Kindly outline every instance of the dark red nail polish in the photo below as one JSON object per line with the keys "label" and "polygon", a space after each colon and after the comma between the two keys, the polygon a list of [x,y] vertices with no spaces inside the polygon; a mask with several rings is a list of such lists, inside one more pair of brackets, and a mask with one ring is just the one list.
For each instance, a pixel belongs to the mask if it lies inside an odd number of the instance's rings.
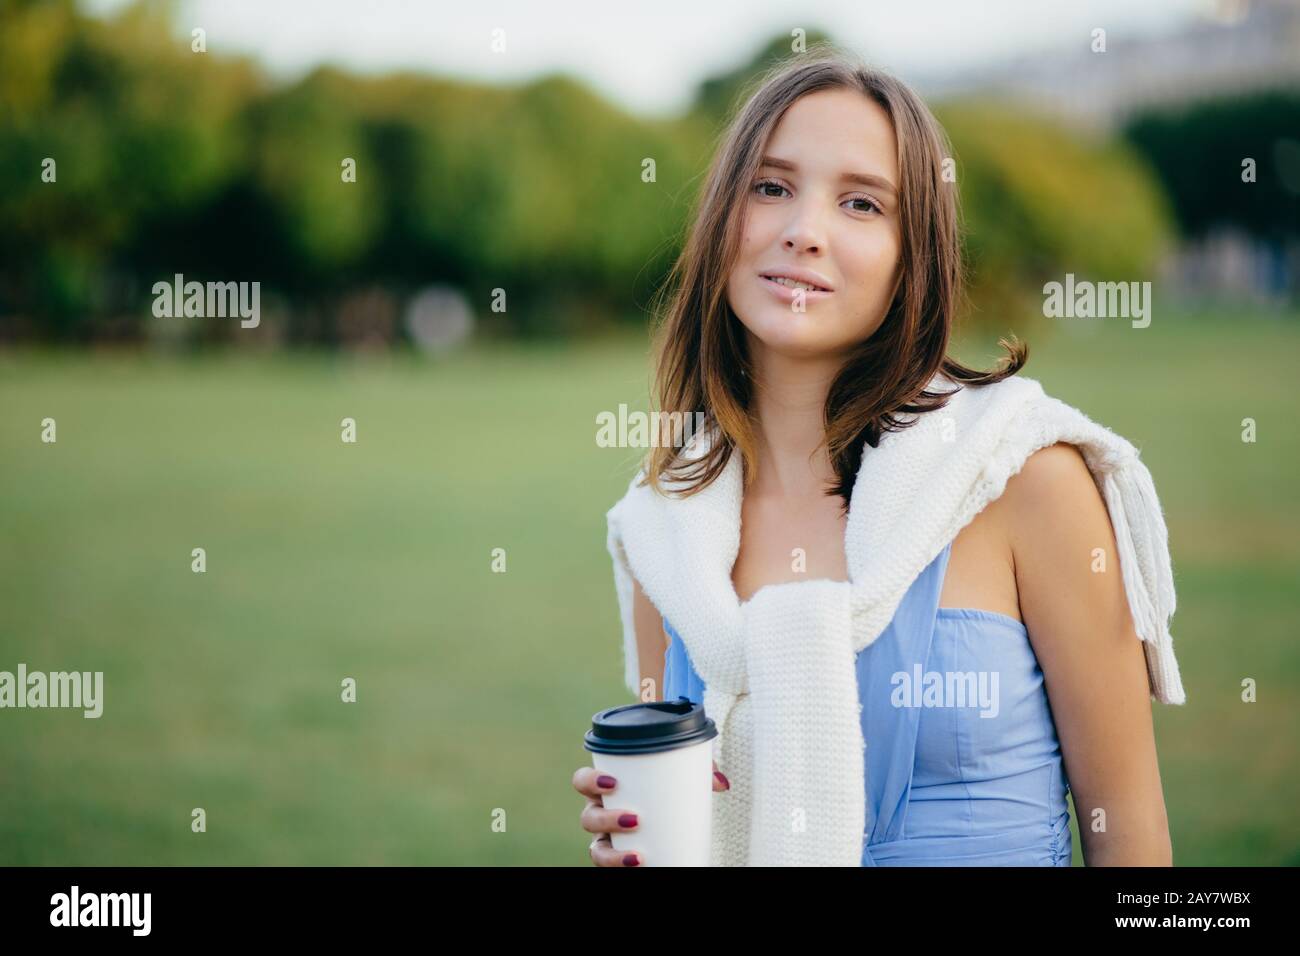
{"label": "dark red nail polish", "polygon": [[627,866],[635,866],[639,865],[639,860],[635,854],[627,854],[623,859],[624,864]]}
{"label": "dark red nail polish", "polygon": [[628,828],[637,826],[637,815],[633,813],[626,813],[619,816],[618,823],[620,827]]}
{"label": "dark red nail polish", "polygon": [[597,779],[598,786],[603,789],[610,789],[616,786],[616,780],[612,776],[606,775],[600,775]]}
{"label": "dark red nail polish", "polygon": [[714,771],[715,775],[721,782],[726,789],[730,789],[730,785],[728,780],[725,776],[721,771]]}

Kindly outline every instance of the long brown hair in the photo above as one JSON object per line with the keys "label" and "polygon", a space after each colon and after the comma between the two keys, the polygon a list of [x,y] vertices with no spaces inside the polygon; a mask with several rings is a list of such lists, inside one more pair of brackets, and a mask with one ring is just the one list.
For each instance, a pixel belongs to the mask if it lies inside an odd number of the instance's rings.
{"label": "long brown hair", "polygon": [[895,416],[944,408],[949,393],[931,393],[925,388],[938,370],[962,385],[988,385],[1014,374],[1024,366],[1029,351],[1024,343],[999,342],[1009,353],[994,370],[983,372],[965,367],[946,355],[954,317],[965,283],[956,184],[943,181],[943,163],[952,153],[946,134],[918,95],[900,80],[857,61],[827,43],[810,53],[777,64],[757,80],[757,87],[726,130],[696,201],[696,212],[683,248],[657,298],[655,312],[661,316],[655,335],[655,402],[664,420],[703,413],[704,420],[722,434],[705,455],[686,461],[671,442],[657,441],[647,457],[646,479],[662,494],[664,477],[679,483],[678,494],[693,495],[715,479],[737,447],[743,457],[746,487],[752,481],[757,465],[747,342],[742,325],[726,300],[727,279],[739,247],[740,210],[761,163],[762,151],[784,112],[801,97],[816,91],[843,88],[861,91],[883,107],[895,126],[900,174],[901,279],[882,326],[857,347],[831,384],[824,409],[825,439],[838,482],[826,492],[842,496],[847,510],[865,442],[876,448],[883,433],[908,427]]}

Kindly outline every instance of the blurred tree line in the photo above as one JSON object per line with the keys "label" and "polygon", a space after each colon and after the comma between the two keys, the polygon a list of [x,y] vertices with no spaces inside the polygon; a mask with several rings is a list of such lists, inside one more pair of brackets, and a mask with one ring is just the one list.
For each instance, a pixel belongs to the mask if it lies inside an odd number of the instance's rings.
{"label": "blurred tree line", "polygon": [[[282,335],[290,342],[336,343],[346,336],[344,304],[360,290],[380,288],[399,300],[434,281],[462,288],[487,332],[564,335],[619,321],[638,321],[679,248],[686,217],[723,124],[757,72],[790,49],[782,36],[736,70],[703,82],[692,110],[669,122],[626,114],[569,76],[555,75],[510,88],[404,73],[370,79],[324,66],[294,83],[276,85],[252,61],[220,52],[195,53],[171,3],[140,0],[110,19],[90,17],[72,0],[0,0],[0,339],[87,340],[142,337],[151,318],[152,284],[178,273],[198,281],[261,281],[264,299],[281,303]],[[954,144],[972,265],[974,318],[1004,328],[1016,313],[1035,310],[1044,279],[1070,272],[1133,280],[1149,273],[1171,233],[1165,193],[1130,142],[1091,142],[1043,120],[987,102],[936,104]],[[230,337],[238,322],[209,325],[209,337]],[[493,289],[506,290],[507,312],[492,312]],[[355,160],[355,183],[342,177],[344,160]],[[655,160],[654,182],[643,181],[645,159]],[[57,178],[44,181],[50,158]]]}
{"label": "blurred tree line", "polygon": [[[700,138],[689,124],[644,122],[619,111],[573,80],[556,75],[514,90],[403,74],[371,79],[323,67],[291,85],[276,87],[248,59],[191,51],[189,37],[177,38],[170,4],[135,3],[111,21],[88,17],[73,0],[0,0],[0,320],[15,334],[74,340],[135,332],[148,317],[151,285],[178,272],[198,281],[259,281],[293,304],[291,339],[331,341],[335,308],[348,290],[381,284],[404,293],[435,280],[457,284],[483,314],[495,287],[507,290],[507,310],[498,320],[511,331],[558,330],[630,311],[670,261],[682,183],[699,163]],[[657,161],[656,183],[641,182],[642,158]],[[355,182],[343,182],[344,159],[355,160]],[[42,179],[46,158],[55,160],[55,182]]]}
{"label": "blurred tree line", "polygon": [[1281,89],[1195,102],[1177,109],[1145,112],[1127,123],[1122,135],[1153,165],[1168,194],[1181,233],[1199,238],[1215,227],[1232,226],[1265,240],[1280,241],[1300,237],[1300,91]]}

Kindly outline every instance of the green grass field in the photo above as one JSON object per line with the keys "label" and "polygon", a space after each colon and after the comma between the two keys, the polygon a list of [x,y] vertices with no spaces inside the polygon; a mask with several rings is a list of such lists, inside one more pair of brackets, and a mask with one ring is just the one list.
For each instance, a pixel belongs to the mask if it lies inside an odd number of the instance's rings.
{"label": "green grass field", "polygon": [[[93,721],[72,710],[0,710],[0,864],[587,864],[572,771],[588,760],[580,739],[594,711],[628,701],[604,514],[625,489],[640,452],[596,447],[596,412],[646,406],[648,350],[640,337],[566,348],[482,347],[441,362],[320,356],[178,358],[0,352],[0,669],[104,671],[104,716]],[[1300,679],[1297,627],[1300,584],[1300,436],[1295,374],[1300,321],[1156,318],[1148,329],[1096,324],[1092,333],[1033,337],[1026,375],[1137,444],[1155,479],[1169,522],[1179,602],[1173,632],[1189,700],[1182,708],[1153,705],[1176,864],[1300,864],[1300,773],[1295,762]],[[958,354],[983,366],[996,351],[970,342]],[[357,704],[339,701],[344,677],[357,679]],[[357,444],[339,440],[343,417],[357,420]],[[1242,679],[1258,681],[1258,703],[1240,701]],[[206,548],[207,573],[191,572],[191,549]],[[57,420],[57,443],[40,442],[44,417]],[[505,548],[508,572],[492,573],[492,549]],[[1257,442],[1241,441],[1244,417],[1257,420]],[[205,808],[207,832],[191,832],[193,808]]]}

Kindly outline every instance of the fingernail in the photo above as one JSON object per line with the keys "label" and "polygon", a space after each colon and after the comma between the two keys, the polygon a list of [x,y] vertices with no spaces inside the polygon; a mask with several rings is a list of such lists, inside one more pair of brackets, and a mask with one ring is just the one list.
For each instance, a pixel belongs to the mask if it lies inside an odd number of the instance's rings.
{"label": "fingernail", "polygon": [[628,828],[637,826],[637,815],[634,813],[626,813],[619,816],[618,823],[620,827]]}
{"label": "fingernail", "polygon": [[612,776],[606,775],[600,775],[597,779],[598,786],[603,789],[610,789],[616,786],[616,780]]}
{"label": "fingernail", "polygon": [[624,865],[629,866],[639,866],[640,861],[637,855],[633,853],[626,854],[623,859]]}
{"label": "fingernail", "polygon": [[715,776],[720,780],[723,785],[725,789],[730,789],[730,785],[728,780],[722,772],[718,771],[714,771]]}

